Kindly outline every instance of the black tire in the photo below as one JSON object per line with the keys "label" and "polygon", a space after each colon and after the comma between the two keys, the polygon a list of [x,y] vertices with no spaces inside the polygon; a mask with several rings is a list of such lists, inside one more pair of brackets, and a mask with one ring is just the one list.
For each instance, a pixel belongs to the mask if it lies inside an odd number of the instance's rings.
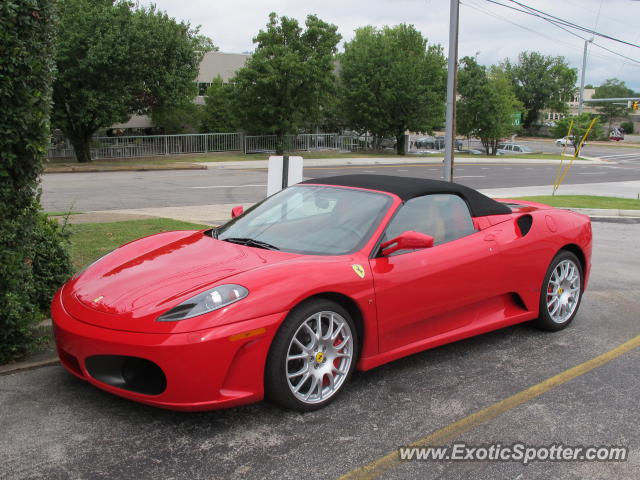
{"label": "black tire", "polygon": [[[356,365],[359,352],[358,334],[353,320],[347,311],[337,303],[326,299],[318,298],[304,302],[293,309],[282,324],[273,341],[267,359],[265,371],[265,398],[285,408],[303,412],[313,411],[322,408],[334,400],[348,382]],[[351,343],[351,359],[348,370],[333,393],[327,399],[311,403],[303,401],[294,395],[287,376],[287,358],[294,336],[306,321],[321,312],[332,312],[343,318],[350,329]],[[299,361],[312,363],[310,359]]]}
{"label": "black tire", "polygon": [[[539,317],[533,321],[533,325],[538,328],[549,331],[557,331],[566,328],[574,319],[579,309],[584,287],[584,277],[581,263],[575,254],[566,250],[561,250],[554,258],[550,264],[546,274],[541,288],[539,306]],[[571,314],[561,320],[555,319],[549,311],[550,307],[546,306],[550,294],[549,290],[554,285],[549,283],[555,269],[563,262],[570,262],[574,265],[579,276],[579,289],[578,296]]]}

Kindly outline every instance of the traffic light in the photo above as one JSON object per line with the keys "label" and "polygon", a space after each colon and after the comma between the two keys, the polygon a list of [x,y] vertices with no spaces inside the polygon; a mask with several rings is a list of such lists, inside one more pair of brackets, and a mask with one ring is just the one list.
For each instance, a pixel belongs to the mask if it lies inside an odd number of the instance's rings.
{"label": "traffic light", "polygon": [[639,102],[637,101],[633,101],[631,105],[632,110],[637,111],[639,106]]}

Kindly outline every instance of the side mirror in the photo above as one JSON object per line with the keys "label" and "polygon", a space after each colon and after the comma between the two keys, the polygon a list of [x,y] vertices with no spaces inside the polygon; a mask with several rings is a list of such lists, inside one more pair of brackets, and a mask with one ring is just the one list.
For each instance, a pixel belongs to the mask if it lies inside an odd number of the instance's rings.
{"label": "side mirror", "polygon": [[233,207],[231,211],[231,218],[233,219],[243,214],[244,210],[244,207],[242,206],[235,206],[237,207]]}
{"label": "side mirror", "polygon": [[387,256],[396,251],[401,250],[409,250],[427,248],[433,247],[434,243],[434,239],[432,236],[418,232],[412,231],[406,231],[393,239],[383,243],[380,247],[383,255]]}

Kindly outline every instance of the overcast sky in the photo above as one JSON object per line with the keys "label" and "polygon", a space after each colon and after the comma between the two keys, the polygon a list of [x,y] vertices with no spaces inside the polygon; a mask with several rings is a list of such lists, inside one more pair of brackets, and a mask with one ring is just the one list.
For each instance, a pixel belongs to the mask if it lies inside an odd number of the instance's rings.
{"label": "overcast sky", "polygon": [[[366,25],[380,26],[407,23],[415,25],[430,42],[442,44],[446,51],[448,46],[449,0],[262,0],[156,0],[156,5],[178,20],[187,20],[193,25],[201,25],[201,32],[212,38],[221,51],[235,53],[253,50],[252,38],[266,24],[269,12],[273,11],[282,16],[294,17],[303,22],[307,14],[315,14],[325,21],[337,25],[343,41],[352,39],[354,29]],[[477,55],[479,62],[487,65],[499,62],[507,57],[515,59],[520,51],[535,50],[548,55],[561,55],[567,58],[571,66],[581,69],[584,41],[542,20],[495,5],[486,0],[461,0],[460,17],[459,56]],[[640,44],[640,0],[521,0],[521,2],[548,13],[634,44]],[[595,42],[619,54],[635,59],[638,63],[622,58],[595,46],[590,46],[586,75],[586,83],[598,84],[608,78],[619,78],[636,91],[640,92],[640,49],[597,37]],[[586,32],[575,32],[584,38],[590,37]],[[503,3],[516,6],[508,0],[497,0]]]}

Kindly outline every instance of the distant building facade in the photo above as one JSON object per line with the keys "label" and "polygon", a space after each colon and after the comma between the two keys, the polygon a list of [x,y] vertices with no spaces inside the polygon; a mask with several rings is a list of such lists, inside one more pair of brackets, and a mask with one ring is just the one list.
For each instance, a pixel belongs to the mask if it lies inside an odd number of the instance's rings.
{"label": "distant building facade", "polygon": [[[204,104],[204,95],[211,84],[212,80],[219,76],[226,82],[233,77],[238,70],[243,67],[250,56],[249,54],[241,54],[217,52],[207,52],[204,56],[199,67],[199,72],[196,80],[198,88],[198,93],[193,102],[200,104]],[[148,129],[154,127],[150,117],[146,115],[134,115],[125,123],[115,124],[110,128],[119,130],[130,129]]]}

